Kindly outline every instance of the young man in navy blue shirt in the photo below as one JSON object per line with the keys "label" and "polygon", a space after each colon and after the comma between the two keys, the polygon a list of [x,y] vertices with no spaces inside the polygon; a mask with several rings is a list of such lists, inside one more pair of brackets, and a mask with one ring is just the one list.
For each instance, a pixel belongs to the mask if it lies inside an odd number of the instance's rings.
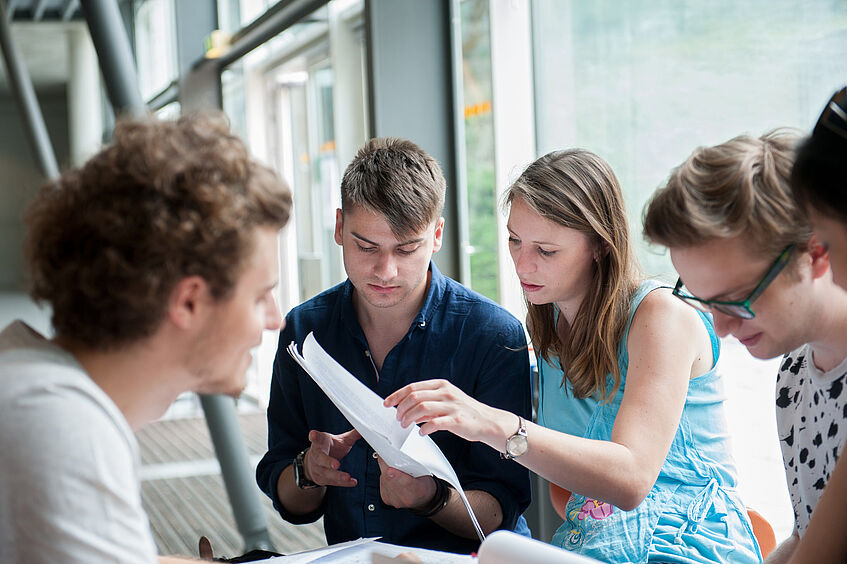
{"label": "young man in navy blue shirt", "polygon": [[[342,247],[347,280],[293,309],[287,316],[274,365],[268,413],[269,449],[257,468],[257,482],[283,517],[293,523],[308,523],[323,516],[327,541],[332,544],[362,537],[381,537],[385,542],[455,552],[471,552],[480,542],[457,492],[431,476],[414,478],[385,464],[309,377],[285,351],[291,340],[301,346],[306,335],[313,331],[319,344],[336,360],[382,398],[414,381],[443,377],[483,403],[530,417],[530,379],[525,333],[519,321],[495,303],[442,275],[430,258],[441,248],[444,219],[440,216],[447,186],[437,162],[412,142],[398,139],[373,139],[362,148],[346,170],[341,183],[342,209],[336,211],[335,241]],[[484,531],[525,527],[521,515],[530,502],[529,471],[481,443],[470,443],[447,432],[432,435],[456,471]]]}

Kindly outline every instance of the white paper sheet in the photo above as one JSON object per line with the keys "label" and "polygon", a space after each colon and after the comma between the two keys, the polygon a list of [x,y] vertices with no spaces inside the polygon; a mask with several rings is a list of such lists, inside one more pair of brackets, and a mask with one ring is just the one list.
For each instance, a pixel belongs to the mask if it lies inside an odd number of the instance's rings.
{"label": "white paper sheet", "polygon": [[554,546],[550,544],[520,535],[510,531],[498,530],[489,535],[486,541],[481,544],[478,554],[478,564],[601,564],[600,561]]}
{"label": "white paper sheet", "polygon": [[459,494],[470,516],[480,540],[484,541],[485,537],[454,470],[440,449],[430,437],[420,435],[418,425],[413,425],[404,429],[396,418],[396,408],[383,406],[383,399],[353,376],[322,349],[310,331],[304,341],[301,356],[294,342],[289,345],[288,352],[304,369],[367,442],[389,465],[415,477],[433,475],[449,483]]}
{"label": "white paper sheet", "polygon": [[598,561],[510,531],[498,530],[487,537],[480,547],[478,557],[388,544],[372,539],[360,539],[292,555],[272,558],[260,561],[278,564],[382,564],[403,553],[415,554],[425,564],[602,564]]}
{"label": "white paper sheet", "polygon": [[260,561],[276,564],[323,564],[327,563],[344,564],[371,564],[388,561],[401,554],[408,553],[416,555],[423,564],[476,564],[477,560],[474,556],[429,550],[413,547],[406,547],[379,542],[374,538],[356,540],[286,556],[276,557]]}

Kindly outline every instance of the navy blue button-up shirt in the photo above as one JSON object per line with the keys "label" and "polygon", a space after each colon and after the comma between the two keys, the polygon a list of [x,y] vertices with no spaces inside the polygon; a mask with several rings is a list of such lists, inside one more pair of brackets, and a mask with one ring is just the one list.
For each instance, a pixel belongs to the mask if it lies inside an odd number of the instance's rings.
{"label": "navy blue button-up shirt", "polygon": [[[431,282],[425,302],[406,335],[388,354],[378,375],[369,355],[368,343],[354,311],[352,300],[353,285],[347,280],[293,309],[287,316],[274,365],[268,413],[269,449],[257,467],[257,481],[284,519],[296,524],[312,522],[323,515],[327,541],[332,544],[362,537],[380,537],[390,543],[463,553],[478,549],[479,541],[455,536],[429,519],[383,504],[379,487],[380,470],[372,449],[364,440],[359,440],[341,461],[341,468],[359,481],[353,488],[328,487],[322,507],[308,515],[296,515],[288,512],[278,499],[276,485],[280,474],[308,444],[309,429],[338,434],[351,430],[350,423],[285,351],[292,340],[300,347],[310,330],[326,352],[382,398],[410,383],[435,378],[446,379],[479,401],[529,418],[531,408],[529,368],[525,334],[519,321],[498,305],[446,277],[431,263]],[[531,501],[529,472],[516,462],[502,459],[498,452],[481,443],[473,443],[444,431],[431,435],[452,464],[464,489],[486,491],[499,501],[503,514],[502,528],[511,529]]]}

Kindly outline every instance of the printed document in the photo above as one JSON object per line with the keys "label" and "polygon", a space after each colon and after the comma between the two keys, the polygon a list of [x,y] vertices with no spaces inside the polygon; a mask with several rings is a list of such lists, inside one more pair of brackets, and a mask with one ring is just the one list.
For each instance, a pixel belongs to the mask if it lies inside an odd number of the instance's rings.
{"label": "printed document", "polygon": [[480,540],[484,540],[485,536],[470,505],[453,468],[435,442],[428,436],[421,435],[416,424],[404,429],[396,417],[396,408],[383,406],[383,399],[358,380],[324,351],[310,331],[304,342],[301,356],[294,342],[289,345],[288,352],[312,378],[353,426],[389,466],[396,468],[414,477],[432,475],[449,483],[459,494],[470,516]]}

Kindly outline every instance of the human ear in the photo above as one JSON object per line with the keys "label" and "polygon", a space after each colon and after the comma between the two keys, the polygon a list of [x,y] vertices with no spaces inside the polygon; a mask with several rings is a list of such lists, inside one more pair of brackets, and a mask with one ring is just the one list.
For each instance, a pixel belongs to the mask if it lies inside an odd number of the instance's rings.
{"label": "human ear", "polygon": [[444,225],[444,217],[440,217],[436,222],[435,227],[433,245],[433,253],[437,252],[441,248],[442,244],[443,231]]}
{"label": "human ear", "polygon": [[343,213],[340,208],[336,210],[336,222],[334,236],[335,240],[338,245],[342,245]]}
{"label": "human ear", "polygon": [[807,251],[810,255],[812,270],[812,274],[813,278],[821,278],[830,268],[830,256],[829,251],[819,240],[816,234],[812,234],[807,245]]}
{"label": "human ear", "polygon": [[204,304],[208,302],[210,296],[207,282],[201,276],[189,276],[179,281],[171,293],[168,309],[168,317],[179,329],[189,329],[197,317]]}

